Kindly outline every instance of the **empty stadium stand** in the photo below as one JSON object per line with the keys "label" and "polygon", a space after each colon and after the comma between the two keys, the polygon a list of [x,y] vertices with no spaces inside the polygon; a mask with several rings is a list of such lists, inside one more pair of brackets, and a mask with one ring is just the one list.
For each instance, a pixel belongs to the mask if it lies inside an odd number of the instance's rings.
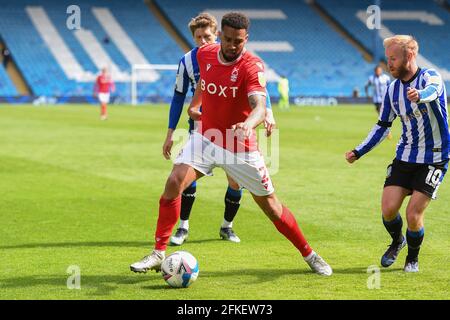
{"label": "empty stadium stand", "polygon": [[[125,102],[130,96],[130,71],[132,63],[176,64],[183,52],[153,16],[144,2],[139,0],[123,1],[94,0],[96,1],[81,0],[76,2],[81,10],[81,30],[70,30],[66,25],[67,16],[66,9],[74,2],[63,0],[48,0],[44,1],[18,0],[13,2],[2,0],[0,4],[0,35],[11,51],[18,67],[33,94],[39,96],[92,96],[93,80],[101,66],[108,65],[113,72],[117,83],[117,93]],[[148,81],[139,83],[138,94],[166,98],[172,94],[174,79],[174,71],[162,71],[151,77],[153,82]],[[2,86],[6,85],[7,81],[2,81]]]}
{"label": "empty stadium stand", "polygon": [[[382,39],[393,34],[411,34],[418,40],[420,49],[419,50],[418,65],[425,67],[432,67],[438,69],[441,74],[446,81],[447,87],[450,85],[450,15],[448,11],[445,7],[432,0],[424,1],[398,0],[394,1],[382,1],[381,14],[381,20],[382,26],[378,40],[378,46],[383,50]],[[366,26],[367,11],[368,6],[373,4],[373,0],[353,0],[345,1],[345,7],[340,0],[316,0],[317,3],[332,16],[356,39],[365,46],[368,50],[373,52],[374,44],[374,38],[373,31],[368,30]]]}
{"label": "empty stadium stand", "polygon": [[18,94],[16,89],[6,72],[5,68],[1,63],[0,65],[0,96],[14,96]]}
{"label": "empty stadium stand", "polygon": [[[369,74],[371,73],[373,66],[364,60],[361,54],[327,24],[321,18],[308,4],[303,1],[280,0],[275,2],[268,0],[248,1],[232,0],[225,2],[207,2],[200,0],[154,0],[183,36],[193,45],[190,33],[187,27],[190,18],[203,11],[212,12],[219,20],[225,11],[235,10],[247,12],[251,19],[249,48],[254,50],[268,65],[278,75],[284,74],[290,79],[291,93],[295,96],[299,95],[314,96],[350,96],[356,86],[361,91]],[[275,88],[277,84],[269,82],[269,91],[272,96],[279,96]]]}
{"label": "empty stadium stand", "polygon": [[[151,1],[155,7],[189,46],[194,47],[187,25],[191,18],[203,11],[209,11],[219,19],[227,11],[244,11],[251,18],[250,39],[247,47],[261,57],[267,64],[268,89],[272,97],[277,98],[276,81],[280,75],[286,75],[290,79],[291,96],[350,97],[355,90],[362,92],[368,76],[372,73],[374,62],[368,62],[353,43],[358,42],[369,53],[374,54],[374,34],[365,26],[366,8],[374,2],[370,0],[349,0],[344,2],[336,0],[230,0],[226,2],[197,0],[77,0],[76,4],[81,10],[81,30],[70,30],[66,24],[68,16],[67,9],[74,2],[67,0],[0,0],[0,37],[10,50],[16,66],[34,96],[62,97],[68,101],[74,97],[83,97],[92,102],[93,82],[98,71],[105,65],[109,67],[116,82],[118,101],[130,102],[130,72],[132,64],[164,64],[176,65],[184,52],[155,16],[146,2]],[[382,1],[382,31],[377,45],[382,48],[381,39],[393,33],[406,33],[415,35],[420,43],[419,65],[430,67],[437,67],[450,87],[450,61],[448,57],[450,42],[450,14],[445,2],[396,0],[392,1]],[[168,101],[173,93],[174,71],[155,71],[144,73],[138,87],[139,100],[147,99]],[[0,96],[14,96],[19,94],[4,68],[0,65]],[[319,11],[330,17],[334,24],[324,20]],[[335,30],[336,24],[345,32],[345,36]]]}

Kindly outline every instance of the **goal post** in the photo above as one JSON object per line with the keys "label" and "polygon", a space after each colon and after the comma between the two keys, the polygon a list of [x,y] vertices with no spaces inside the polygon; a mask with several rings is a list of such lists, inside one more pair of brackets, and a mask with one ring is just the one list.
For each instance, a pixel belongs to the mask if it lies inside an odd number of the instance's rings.
{"label": "goal post", "polygon": [[[137,105],[138,101],[137,82],[154,82],[160,78],[160,74],[156,71],[167,71],[165,70],[178,71],[178,64],[133,64],[131,70],[131,103],[133,106]],[[143,71],[148,71],[144,74],[138,74]]]}

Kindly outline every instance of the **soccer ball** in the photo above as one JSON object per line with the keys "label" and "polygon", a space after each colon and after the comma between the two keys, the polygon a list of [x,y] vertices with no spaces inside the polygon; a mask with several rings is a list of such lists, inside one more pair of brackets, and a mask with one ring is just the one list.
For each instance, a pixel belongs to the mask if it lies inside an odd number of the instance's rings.
{"label": "soccer ball", "polygon": [[197,260],[193,255],[186,251],[176,251],[165,258],[161,266],[161,272],[164,279],[171,287],[180,288],[189,286],[197,279],[199,272],[198,264]]}

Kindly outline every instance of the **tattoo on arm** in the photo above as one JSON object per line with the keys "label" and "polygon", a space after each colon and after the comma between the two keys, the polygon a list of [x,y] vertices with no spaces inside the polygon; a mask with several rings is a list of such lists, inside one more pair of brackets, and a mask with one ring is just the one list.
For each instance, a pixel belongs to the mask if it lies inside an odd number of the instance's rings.
{"label": "tattoo on arm", "polygon": [[248,97],[249,104],[252,109],[252,111],[248,117],[245,122],[252,128],[254,128],[262,122],[263,122],[266,114],[266,97],[262,95],[256,94]]}
{"label": "tattoo on arm", "polygon": [[248,97],[248,100],[251,108],[253,109],[257,107],[257,106],[261,104],[262,105],[265,107],[266,100],[265,96],[257,94],[255,94]]}

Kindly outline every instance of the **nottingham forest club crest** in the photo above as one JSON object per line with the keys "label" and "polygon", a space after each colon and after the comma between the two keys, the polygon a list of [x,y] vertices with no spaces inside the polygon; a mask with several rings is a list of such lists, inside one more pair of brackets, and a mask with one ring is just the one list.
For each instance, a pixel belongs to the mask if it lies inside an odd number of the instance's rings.
{"label": "nottingham forest club crest", "polygon": [[238,68],[234,67],[236,68],[233,68],[233,71],[232,71],[230,80],[233,82],[236,82],[237,81],[238,73]]}

